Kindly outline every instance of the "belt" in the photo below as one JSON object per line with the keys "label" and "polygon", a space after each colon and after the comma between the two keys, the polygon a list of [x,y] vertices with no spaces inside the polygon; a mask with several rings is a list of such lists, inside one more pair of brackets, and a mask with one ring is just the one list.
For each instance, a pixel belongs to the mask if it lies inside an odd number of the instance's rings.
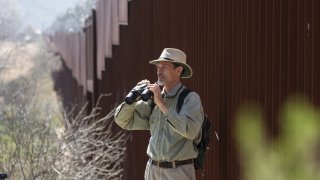
{"label": "belt", "polygon": [[189,159],[180,161],[169,162],[165,161],[157,161],[150,159],[151,163],[151,164],[164,168],[175,168],[179,166],[189,164],[193,164],[193,159]]}

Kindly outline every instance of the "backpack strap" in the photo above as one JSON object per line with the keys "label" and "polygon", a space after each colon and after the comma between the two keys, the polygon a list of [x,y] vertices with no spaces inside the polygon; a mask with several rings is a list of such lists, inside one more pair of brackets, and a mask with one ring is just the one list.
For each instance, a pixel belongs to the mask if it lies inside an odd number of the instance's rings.
{"label": "backpack strap", "polygon": [[154,101],[152,100],[150,104],[149,105],[151,109],[151,114],[154,109],[156,105]]}
{"label": "backpack strap", "polygon": [[184,100],[190,92],[191,92],[193,91],[187,88],[185,88],[179,95],[177,105],[177,113],[179,114],[180,111],[184,102]]}

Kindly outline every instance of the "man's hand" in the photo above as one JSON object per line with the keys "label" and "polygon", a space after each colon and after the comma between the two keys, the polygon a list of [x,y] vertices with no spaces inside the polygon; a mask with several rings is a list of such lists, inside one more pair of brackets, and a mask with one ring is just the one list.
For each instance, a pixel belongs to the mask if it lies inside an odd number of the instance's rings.
{"label": "man's hand", "polygon": [[149,90],[153,92],[154,96],[154,101],[157,106],[158,104],[158,106],[163,113],[165,114],[168,110],[168,109],[162,98],[161,93],[160,87],[159,85],[155,83],[156,84],[148,84],[148,86]]}
{"label": "man's hand", "polygon": [[144,84],[150,84],[150,81],[146,79],[142,80],[141,81],[137,83],[137,86]]}

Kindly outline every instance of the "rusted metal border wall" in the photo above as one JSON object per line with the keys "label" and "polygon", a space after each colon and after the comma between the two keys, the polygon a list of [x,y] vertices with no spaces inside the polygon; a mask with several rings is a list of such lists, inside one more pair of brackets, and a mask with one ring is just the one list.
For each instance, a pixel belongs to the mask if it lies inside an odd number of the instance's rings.
{"label": "rusted metal border wall", "polygon": [[[106,59],[106,68],[102,75],[102,81],[95,78],[94,91],[94,96],[106,93],[112,93],[111,97],[104,98],[102,102],[103,111],[106,113],[120,103],[131,88],[139,81],[146,78],[152,81],[156,81],[156,69],[147,62],[158,57],[164,47],[173,47],[181,49],[186,52],[188,57],[187,61],[194,70],[193,78],[182,82],[200,94],[206,111],[214,123],[214,128],[220,135],[220,142],[213,140],[210,145],[211,149],[207,156],[205,175],[207,179],[231,180],[242,179],[240,161],[234,136],[235,130],[236,113],[241,103],[248,101],[254,101],[260,104],[266,115],[264,125],[271,139],[278,133],[278,123],[279,108],[290,95],[298,92],[304,94],[315,104],[320,105],[320,80],[319,76],[320,42],[320,1],[314,0],[281,0],[277,1],[263,0],[161,0],[134,0],[129,3],[129,26],[120,26],[120,46],[113,46],[113,59]],[[130,139],[127,156],[125,163],[125,174],[124,179],[142,179],[147,159],[146,153],[146,147],[150,136],[148,132],[130,132]],[[201,175],[197,172],[198,180]]]}
{"label": "rusted metal border wall", "polygon": [[[212,141],[206,166],[206,179],[240,179],[241,175],[239,159],[234,134],[235,113],[242,101],[252,100],[258,102],[262,107],[266,115],[265,127],[271,136],[277,132],[278,110],[291,93],[300,92],[305,94],[316,103],[320,102],[319,96],[316,92],[320,89],[319,84],[318,73],[315,68],[320,67],[318,61],[319,57],[319,22],[314,18],[319,17],[319,2],[308,0],[303,1],[293,0],[272,1],[262,0],[235,1],[231,0],[206,0],[201,1],[187,0],[164,1],[135,0],[129,4],[129,27],[121,27],[120,38],[120,46],[114,46],[114,59],[107,59],[107,68],[103,75],[103,80],[98,82],[99,93],[111,92],[113,96],[105,100],[104,107],[108,110],[120,103],[125,95],[137,81],[147,78],[155,82],[156,76],[154,67],[148,65],[148,61],[159,56],[164,47],[175,47],[184,50],[188,56],[188,62],[194,70],[194,75],[192,79],[184,81],[186,85],[198,92],[202,98],[205,110],[213,120],[215,128],[220,134],[220,142]],[[145,152],[149,136],[148,132],[133,132],[126,163],[126,174],[125,179],[142,179],[145,165],[147,159]]]}

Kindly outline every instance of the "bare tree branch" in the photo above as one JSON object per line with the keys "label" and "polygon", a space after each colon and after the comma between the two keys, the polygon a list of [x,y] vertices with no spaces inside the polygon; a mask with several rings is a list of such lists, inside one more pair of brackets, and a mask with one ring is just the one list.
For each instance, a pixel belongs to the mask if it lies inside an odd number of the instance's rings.
{"label": "bare tree branch", "polygon": [[[59,174],[62,179],[121,179],[123,171],[122,165],[125,155],[127,137],[124,131],[114,132],[113,127],[114,123],[113,118],[115,108],[104,117],[100,117],[98,108],[94,108],[89,115],[79,114],[71,122],[63,138],[65,143],[61,147],[60,156],[65,166],[62,168],[58,166],[53,167],[55,171]],[[84,108],[80,112],[85,113]]]}

